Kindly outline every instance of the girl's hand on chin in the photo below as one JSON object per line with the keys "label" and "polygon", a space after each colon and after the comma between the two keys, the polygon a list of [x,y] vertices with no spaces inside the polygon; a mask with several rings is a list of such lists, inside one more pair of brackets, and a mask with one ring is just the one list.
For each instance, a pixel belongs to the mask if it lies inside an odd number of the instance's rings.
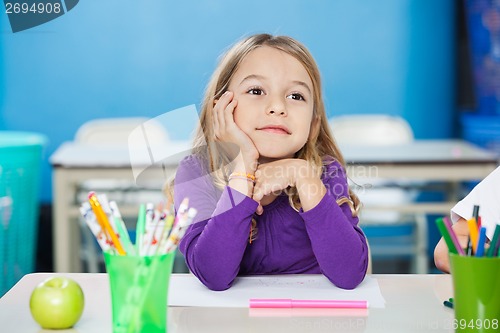
{"label": "girl's hand on chin", "polygon": [[215,140],[223,144],[223,148],[233,160],[240,152],[249,160],[258,160],[259,154],[253,142],[238,126],[234,121],[234,111],[237,105],[237,100],[233,98],[234,94],[227,90],[221,97],[220,99],[215,101],[215,105],[213,109],[214,130]]}

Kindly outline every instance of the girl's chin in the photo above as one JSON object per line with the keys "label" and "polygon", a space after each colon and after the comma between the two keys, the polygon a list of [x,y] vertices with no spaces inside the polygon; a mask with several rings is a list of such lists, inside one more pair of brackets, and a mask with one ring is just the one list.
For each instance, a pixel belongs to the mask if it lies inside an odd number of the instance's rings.
{"label": "girl's chin", "polygon": [[289,158],[293,158],[294,156],[292,153],[291,155],[289,154],[285,155],[281,154],[260,154],[259,159],[258,158],[259,163],[267,163],[272,162],[278,160]]}
{"label": "girl's chin", "polygon": [[[295,155],[294,147],[291,145],[288,147],[279,146],[279,145],[273,142],[254,142],[257,149],[259,153],[259,162],[264,161],[269,162],[282,159],[289,158],[293,158]],[[301,149],[297,148],[297,151]]]}

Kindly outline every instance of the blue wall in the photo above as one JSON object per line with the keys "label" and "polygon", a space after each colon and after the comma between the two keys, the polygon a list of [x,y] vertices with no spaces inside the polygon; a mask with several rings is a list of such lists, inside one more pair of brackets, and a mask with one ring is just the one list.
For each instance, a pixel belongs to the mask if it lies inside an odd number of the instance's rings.
{"label": "blue wall", "polygon": [[308,46],[319,64],[323,76],[326,105],[329,114],[382,113],[402,116],[410,122],[418,139],[451,137],[454,106],[454,0],[338,0],[330,1],[280,0],[229,1],[217,0],[184,1],[152,0],[144,1],[102,0],[98,1],[82,1],[70,12],[41,26],[13,34],[5,12],[0,13],[0,129],[37,131],[46,134],[50,140],[43,168],[42,201],[51,202],[51,169],[47,159],[63,141],[72,140],[77,129],[84,122],[97,117],[141,116],[152,117],[189,104],[199,104],[206,83],[215,66],[218,55],[230,44],[242,36],[258,32],[292,35]]}

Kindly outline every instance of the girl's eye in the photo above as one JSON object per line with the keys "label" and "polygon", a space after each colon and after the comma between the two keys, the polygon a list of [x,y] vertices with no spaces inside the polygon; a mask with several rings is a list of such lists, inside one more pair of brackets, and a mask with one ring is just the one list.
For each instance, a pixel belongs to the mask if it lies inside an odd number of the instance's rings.
{"label": "girl's eye", "polygon": [[294,100],[302,101],[305,101],[305,99],[302,94],[298,93],[293,93],[286,97]]}
{"label": "girl's eye", "polygon": [[248,93],[254,95],[261,95],[263,94],[263,90],[259,88],[252,88],[248,90]]}

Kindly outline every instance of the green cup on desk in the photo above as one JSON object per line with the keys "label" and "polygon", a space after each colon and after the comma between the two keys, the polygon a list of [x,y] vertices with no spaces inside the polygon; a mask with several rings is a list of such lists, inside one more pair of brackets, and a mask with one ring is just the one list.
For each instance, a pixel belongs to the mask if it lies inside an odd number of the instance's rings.
{"label": "green cup on desk", "polygon": [[454,302],[455,320],[453,324],[457,332],[500,332],[500,257],[486,257],[464,256],[450,253],[450,263],[454,294]]}
{"label": "green cup on desk", "polygon": [[175,256],[175,252],[162,255],[147,256],[116,255],[104,252],[104,256],[106,268],[109,277],[112,305],[113,333],[136,333],[140,332],[165,333],[167,321],[167,306],[169,282]]}

